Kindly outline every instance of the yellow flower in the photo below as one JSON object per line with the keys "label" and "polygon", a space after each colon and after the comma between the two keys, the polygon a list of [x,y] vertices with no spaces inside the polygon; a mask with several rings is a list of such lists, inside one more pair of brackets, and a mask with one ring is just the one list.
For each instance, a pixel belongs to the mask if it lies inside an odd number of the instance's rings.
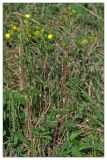
{"label": "yellow flower", "polygon": [[83,39],[81,42],[81,45],[85,45],[88,44],[88,40],[87,39]]}
{"label": "yellow flower", "polygon": [[17,26],[15,25],[13,25],[12,28],[13,30],[17,30]]}
{"label": "yellow flower", "polygon": [[10,33],[6,33],[5,36],[6,39],[10,39],[11,37]]}
{"label": "yellow flower", "polygon": [[40,31],[36,30],[38,31],[35,31],[34,35],[37,37],[40,37],[41,34]]}
{"label": "yellow flower", "polygon": [[28,18],[29,20],[30,16],[29,14],[25,14],[25,18]]}
{"label": "yellow flower", "polygon": [[48,34],[48,38],[49,40],[53,39],[53,34]]}

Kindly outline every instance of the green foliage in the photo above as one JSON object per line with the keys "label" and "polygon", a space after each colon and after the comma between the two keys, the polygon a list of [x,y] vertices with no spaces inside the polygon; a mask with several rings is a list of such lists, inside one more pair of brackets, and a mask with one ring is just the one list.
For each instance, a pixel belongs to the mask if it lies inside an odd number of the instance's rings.
{"label": "green foliage", "polygon": [[70,137],[71,143],[72,141],[73,140],[77,137],[83,132],[81,131],[76,131],[72,133]]}

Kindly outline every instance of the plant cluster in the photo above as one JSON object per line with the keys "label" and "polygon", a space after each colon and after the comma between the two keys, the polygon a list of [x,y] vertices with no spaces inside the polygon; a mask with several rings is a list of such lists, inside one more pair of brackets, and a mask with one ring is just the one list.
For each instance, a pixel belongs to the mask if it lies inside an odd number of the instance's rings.
{"label": "plant cluster", "polygon": [[3,91],[3,142],[4,156],[17,157],[90,157],[103,156],[103,108],[103,29],[103,4],[22,4],[4,4],[4,55],[3,64],[4,68]]}

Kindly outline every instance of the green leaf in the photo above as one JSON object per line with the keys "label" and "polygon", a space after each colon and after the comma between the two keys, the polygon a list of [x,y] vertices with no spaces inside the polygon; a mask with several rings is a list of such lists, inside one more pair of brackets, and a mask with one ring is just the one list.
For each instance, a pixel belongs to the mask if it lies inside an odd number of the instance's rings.
{"label": "green leaf", "polygon": [[3,131],[3,136],[7,135],[6,134],[6,130]]}
{"label": "green leaf", "polygon": [[84,149],[86,149],[92,147],[92,145],[91,147],[89,143],[80,143],[79,147],[78,145],[79,151],[80,151]]}
{"label": "green leaf", "polygon": [[18,135],[16,133],[14,136],[14,144],[15,146],[18,142]]}
{"label": "green leaf", "polygon": [[7,94],[3,93],[3,107],[6,103],[6,95]]}
{"label": "green leaf", "polygon": [[74,139],[73,138],[72,143],[73,145],[78,146],[82,143],[78,140]]}
{"label": "green leaf", "polygon": [[52,140],[52,137],[50,136],[42,136],[43,138],[48,140]]}
{"label": "green leaf", "polygon": [[15,96],[15,100],[17,104],[21,104],[25,105],[26,104],[26,100],[24,95],[22,93],[18,92],[16,92],[14,96]]}
{"label": "green leaf", "polygon": [[82,132],[83,131],[78,130],[73,132],[72,131],[70,138],[71,141],[78,137]]}
{"label": "green leaf", "polygon": [[81,157],[81,154],[78,148],[77,147],[73,147],[71,151],[71,156],[77,157]]}
{"label": "green leaf", "polygon": [[41,132],[45,132],[46,130],[46,128],[45,127],[41,125],[40,127],[39,125],[39,129]]}
{"label": "green leaf", "polygon": [[74,10],[82,16],[84,17],[86,12],[84,9],[85,8],[80,7],[82,6],[78,4],[74,5],[70,5],[72,6],[71,10],[72,8]]}
{"label": "green leaf", "polygon": [[44,82],[41,76],[36,76],[36,81],[42,84],[44,84]]}

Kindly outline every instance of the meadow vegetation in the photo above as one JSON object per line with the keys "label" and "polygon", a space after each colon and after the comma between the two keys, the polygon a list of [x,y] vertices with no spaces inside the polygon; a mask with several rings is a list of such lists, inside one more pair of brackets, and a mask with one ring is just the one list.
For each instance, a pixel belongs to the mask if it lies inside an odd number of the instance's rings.
{"label": "meadow vegetation", "polygon": [[99,157],[104,155],[104,75],[104,6],[102,3],[90,4],[81,4],[77,3],[73,4],[46,4],[32,3],[26,4],[22,3],[10,4],[8,3],[3,5],[3,36],[4,34],[3,43],[3,156],[6,157]]}

